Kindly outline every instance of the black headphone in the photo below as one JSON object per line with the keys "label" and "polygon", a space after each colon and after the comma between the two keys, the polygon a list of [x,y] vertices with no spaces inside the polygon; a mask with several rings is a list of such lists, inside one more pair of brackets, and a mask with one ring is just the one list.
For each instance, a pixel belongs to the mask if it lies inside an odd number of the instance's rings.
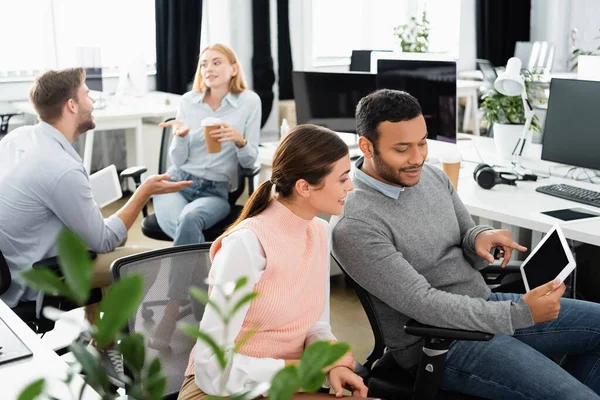
{"label": "black headphone", "polygon": [[473,176],[475,180],[479,186],[485,189],[490,189],[497,184],[503,184],[512,185],[516,186],[516,182],[519,178],[516,174],[508,172],[499,172],[495,171],[492,167],[485,163],[481,163],[476,167],[474,171]]}

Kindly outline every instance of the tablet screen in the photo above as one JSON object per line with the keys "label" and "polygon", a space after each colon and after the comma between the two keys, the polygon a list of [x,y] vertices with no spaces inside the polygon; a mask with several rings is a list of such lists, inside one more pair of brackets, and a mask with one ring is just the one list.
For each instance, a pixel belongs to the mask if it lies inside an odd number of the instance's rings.
{"label": "tablet screen", "polygon": [[555,229],[543,244],[531,258],[527,262],[523,269],[527,279],[530,290],[554,280],[569,263],[569,259],[567,257],[558,233]]}

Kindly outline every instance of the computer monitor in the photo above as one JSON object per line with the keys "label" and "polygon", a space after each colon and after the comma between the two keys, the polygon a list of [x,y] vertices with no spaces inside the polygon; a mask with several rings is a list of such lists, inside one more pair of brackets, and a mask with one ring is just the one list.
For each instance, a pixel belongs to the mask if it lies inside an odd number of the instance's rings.
{"label": "computer monitor", "polygon": [[297,124],[313,124],[323,126],[338,132],[345,132],[356,133],[355,113],[356,107],[361,98],[376,90],[376,83],[375,74],[353,72],[318,72],[294,71],[292,79],[296,106]]}
{"label": "computer monitor", "polygon": [[393,89],[405,91],[416,97],[420,104],[426,121],[429,137],[433,139],[444,139],[455,143],[457,130],[456,113],[456,61],[410,60],[388,60],[380,59],[378,62],[376,83],[377,89]]}
{"label": "computer monitor", "polygon": [[600,170],[600,129],[598,113],[600,109],[600,82],[594,81],[563,79],[552,79],[550,85],[550,93],[547,114],[543,134],[542,160],[550,161],[585,168]]}
{"label": "computer monitor", "polygon": [[477,59],[476,62],[477,67],[482,73],[484,80],[488,85],[488,86],[493,87],[496,79],[498,75],[493,64],[489,60],[483,59]]}
{"label": "computer monitor", "polygon": [[93,91],[102,92],[103,90],[102,72],[102,68],[85,68],[86,76],[85,82],[89,90]]}

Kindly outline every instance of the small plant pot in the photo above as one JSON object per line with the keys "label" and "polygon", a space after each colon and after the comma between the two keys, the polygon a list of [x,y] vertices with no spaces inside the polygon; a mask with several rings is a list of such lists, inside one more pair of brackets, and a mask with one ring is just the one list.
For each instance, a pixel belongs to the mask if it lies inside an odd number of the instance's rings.
{"label": "small plant pot", "polygon": [[[525,125],[499,124],[494,122],[493,129],[494,141],[497,152],[501,155],[501,157],[507,160],[511,160],[513,150],[522,134]],[[527,133],[525,149],[523,153],[525,154],[527,148],[527,144],[531,142],[531,130]]]}

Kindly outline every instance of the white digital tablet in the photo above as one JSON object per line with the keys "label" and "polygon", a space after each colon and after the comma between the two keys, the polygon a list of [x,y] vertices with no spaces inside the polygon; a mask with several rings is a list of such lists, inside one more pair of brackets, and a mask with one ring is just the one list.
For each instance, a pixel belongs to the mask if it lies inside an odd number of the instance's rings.
{"label": "white digital tablet", "polygon": [[122,194],[120,183],[115,165],[111,165],[91,175],[90,176],[90,184],[92,189],[93,197],[100,208],[104,207],[121,198]]}
{"label": "white digital tablet", "polygon": [[557,278],[563,282],[576,267],[576,262],[561,229],[559,225],[554,225],[551,230],[547,233],[522,264],[520,268],[524,284],[527,292],[537,287],[545,284]]}

